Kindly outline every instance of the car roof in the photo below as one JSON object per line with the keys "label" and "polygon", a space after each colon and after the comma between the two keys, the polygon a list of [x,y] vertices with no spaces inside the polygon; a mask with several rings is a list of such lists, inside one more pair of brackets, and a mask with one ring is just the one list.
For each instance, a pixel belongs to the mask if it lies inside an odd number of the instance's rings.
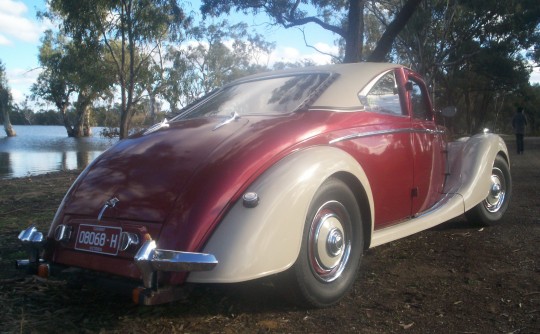
{"label": "car roof", "polygon": [[358,96],[359,92],[370,82],[379,75],[392,69],[405,67],[401,65],[388,63],[375,63],[364,62],[360,63],[353,63],[329,65],[307,67],[265,72],[245,77],[235,81],[231,84],[274,77],[302,74],[317,73],[333,73],[338,75],[329,87],[311,104],[313,108],[337,108],[341,109],[354,108],[361,105]]}

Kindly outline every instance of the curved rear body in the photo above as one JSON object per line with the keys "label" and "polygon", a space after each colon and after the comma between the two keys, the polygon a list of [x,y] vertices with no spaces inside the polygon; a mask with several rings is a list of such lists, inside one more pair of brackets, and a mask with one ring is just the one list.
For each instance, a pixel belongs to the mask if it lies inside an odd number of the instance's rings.
{"label": "curved rear body", "polygon": [[[158,285],[175,285],[187,282],[232,282],[248,280],[284,271],[293,265],[298,256],[308,207],[318,188],[329,178],[337,178],[349,187],[357,199],[361,214],[365,247],[378,245],[420,231],[460,214],[486,197],[490,164],[495,155],[506,152],[506,147],[493,136],[475,137],[463,145],[447,145],[446,129],[437,123],[426,85],[417,74],[402,66],[389,64],[345,64],[262,74],[239,80],[197,102],[176,118],[123,140],[104,153],[83,172],[66,195],[49,230],[44,258],[48,263],[77,267],[143,281],[146,289],[154,289]],[[246,204],[242,196],[247,193],[259,196],[256,204]],[[208,255],[216,255],[204,264],[196,262]]]}

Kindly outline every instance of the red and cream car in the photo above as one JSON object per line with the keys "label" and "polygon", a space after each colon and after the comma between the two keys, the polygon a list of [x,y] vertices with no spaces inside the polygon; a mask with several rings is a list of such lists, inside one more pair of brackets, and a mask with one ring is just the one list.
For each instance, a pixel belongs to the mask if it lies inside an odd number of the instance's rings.
{"label": "red and cream car", "polygon": [[487,132],[448,143],[445,128],[437,124],[426,86],[418,74],[403,66],[390,64],[358,63],[288,70],[254,75],[234,82],[212,93],[188,107],[176,117],[120,142],[101,155],[84,170],[65,196],[46,236],[33,226],[21,232],[19,238],[29,251],[31,259],[18,261],[18,266],[35,268],[42,276],[63,268],[78,268],[85,272],[139,283],[133,292],[134,300],[143,304],[167,302],[179,297],[190,283],[232,283],[272,276],[289,289],[298,301],[314,306],[327,306],[338,302],[354,283],[364,250],[422,231],[467,212],[468,217],[479,223],[490,223],[500,219],[507,208],[512,188],[507,147],[499,136]]}

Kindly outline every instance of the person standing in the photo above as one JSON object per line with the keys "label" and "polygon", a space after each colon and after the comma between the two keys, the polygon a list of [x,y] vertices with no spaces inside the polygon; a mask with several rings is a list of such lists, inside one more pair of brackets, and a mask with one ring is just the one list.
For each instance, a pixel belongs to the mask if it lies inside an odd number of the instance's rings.
{"label": "person standing", "polygon": [[514,116],[512,120],[512,126],[514,130],[516,136],[517,152],[519,154],[523,154],[524,148],[524,138],[525,130],[527,123],[526,117],[523,112],[523,107],[518,107]]}

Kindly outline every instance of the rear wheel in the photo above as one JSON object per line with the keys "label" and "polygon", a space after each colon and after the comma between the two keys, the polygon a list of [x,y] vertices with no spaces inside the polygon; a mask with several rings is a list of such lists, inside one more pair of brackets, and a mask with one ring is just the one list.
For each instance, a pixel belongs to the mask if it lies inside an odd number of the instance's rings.
{"label": "rear wheel", "polygon": [[512,182],[508,163],[501,156],[497,156],[494,162],[490,179],[491,181],[489,192],[487,196],[484,200],[469,211],[466,214],[467,219],[471,222],[483,225],[490,225],[500,220],[508,207],[512,191]]}
{"label": "rear wheel", "polygon": [[360,263],[363,249],[363,237],[360,211],[354,195],[347,185],[337,178],[330,178],[317,191],[312,201],[306,218],[301,249],[297,260],[291,269],[285,273],[288,282],[283,282],[291,289],[296,301],[304,305],[319,307],[325,307],[336,303],[347,293],[354,283]]}

